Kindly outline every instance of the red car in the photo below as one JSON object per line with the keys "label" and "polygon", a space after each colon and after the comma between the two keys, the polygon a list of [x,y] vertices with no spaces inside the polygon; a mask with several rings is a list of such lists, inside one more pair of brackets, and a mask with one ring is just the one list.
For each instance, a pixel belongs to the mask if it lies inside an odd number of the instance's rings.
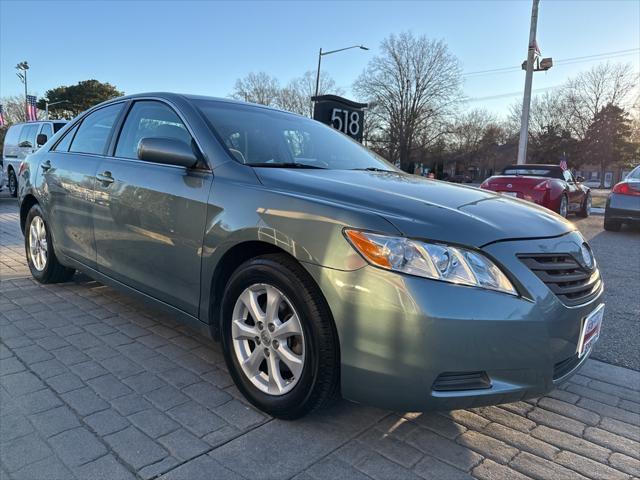
{"label": "red car", "polygon": [[563,170],[559,165],[531,164],[524,165],[514,165],[506,167],[500,175],[490,177],[481,184],[481,188],[494,191],[503,194],[534,202],[556,212],[565,217],[570,213],[575,213],[583,218],[589,216],[591,209],[591,198],[590,189],[582,183],[582,177],[575,178],[569,170]]}

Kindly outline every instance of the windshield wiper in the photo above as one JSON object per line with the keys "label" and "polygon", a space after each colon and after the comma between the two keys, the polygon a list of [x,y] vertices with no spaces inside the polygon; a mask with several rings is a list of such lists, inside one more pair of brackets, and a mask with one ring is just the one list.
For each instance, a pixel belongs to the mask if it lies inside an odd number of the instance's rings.
{"label": "windshield wiper", "polygon": [[281,162],[279,163],[247,163],[245,164],[254,167],[280,168],[289,168],[312,169],[327,169],[323,167],[301,163],[293,162]]}
{"label": "windshield wiper", "polygon": [[362,171],[383,172],[387,172],[391,173],[395,172],[393,170],[389,170],[376,167],[368,167],[364,168],[355,168],[351,170],[355,170]]}

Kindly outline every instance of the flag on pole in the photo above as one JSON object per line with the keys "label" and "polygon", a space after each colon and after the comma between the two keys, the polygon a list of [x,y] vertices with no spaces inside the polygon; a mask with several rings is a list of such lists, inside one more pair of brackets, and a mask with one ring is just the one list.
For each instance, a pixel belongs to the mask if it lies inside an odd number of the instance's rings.
{"label": "flag on pole", "polygon": [[27,121],[37,121],[37,108],[36,106],[37,100],[36,96],[31,95],[27,95],[27,112],[26,110],[27,117]]}
{"label": "flag on pole", "polygon": [[565,157],[563,155],[563,157],[560,161],[559,165],[562,170],[564,171],[568,169],[568,165]]}
{"label": "flag on pole", "polygon": [[3,105],[1,103],[0,105],[0,127],[1,127],[6,125],[6,121],[4,115]]}

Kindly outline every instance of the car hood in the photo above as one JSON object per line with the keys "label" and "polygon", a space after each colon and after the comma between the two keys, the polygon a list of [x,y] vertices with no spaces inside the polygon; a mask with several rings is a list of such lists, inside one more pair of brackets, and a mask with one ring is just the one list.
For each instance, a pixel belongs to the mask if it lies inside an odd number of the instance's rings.
{"label": "car hood", "polygon": [[405,236],[477,246],[501,240],[560,236],[575,229],[572,224],[551,211],[528,202],[509,198],[487,191],[398,172],[385,172],[342,170],[310,170],[279,168],[256,168],[256,173],[265,187],[285,193],[317,198],[327,201],[373,212],[385,218]]}

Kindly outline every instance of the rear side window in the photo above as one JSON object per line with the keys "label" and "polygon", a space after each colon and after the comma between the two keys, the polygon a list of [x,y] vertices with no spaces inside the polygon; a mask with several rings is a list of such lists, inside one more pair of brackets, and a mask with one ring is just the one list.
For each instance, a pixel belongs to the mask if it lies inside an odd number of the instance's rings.
{"label": "rear side window", "polygon": [[78,153],[103,154],[106,148],[109,137],[114,124],[124,104],[120,103],[102,108],[88,115],[82,122],[75,136],[68,151]]}
{"label": "rear side window", "polygon": [[18,147],[32,148],[34,147],[37,133],[39,126],[38,124],[27,124],[22,126],[23,127],[18,140]]}
{"label": "rear side window", "polygon": [[176,113],[168,105],[155,101],[139,101],[134,104],[129,113],[123,127],[116,147],[115,156],[125,158],[137,159],[138,144],[142,138],[168,138],[182,141],[191,144],[191,136],[183,123]]}
{"label": "rear side window", "polygon": [[17,146],[19,137],[22,129],[23,125],[16,125],[11,127],[10,127],[5,137],[4,141],[5,145]]}

